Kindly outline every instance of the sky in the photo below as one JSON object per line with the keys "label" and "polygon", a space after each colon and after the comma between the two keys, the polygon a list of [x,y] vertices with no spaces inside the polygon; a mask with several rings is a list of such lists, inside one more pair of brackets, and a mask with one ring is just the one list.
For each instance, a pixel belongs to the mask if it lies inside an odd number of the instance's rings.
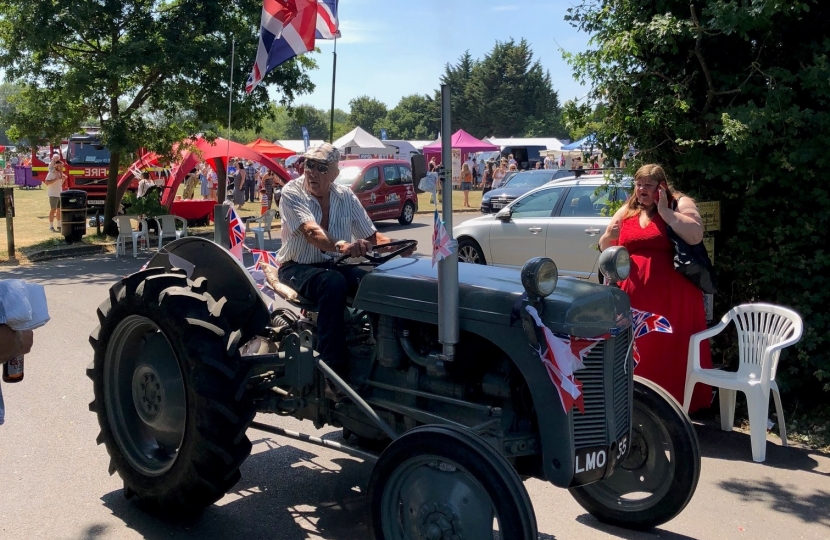
{"label": "sky", "polygon": [[[574,80],[571,69],[562,58],[561,51],[580,52],[587,49],[588,35],[578,31],[564,20],[567,8],[578,2],[571,0],[340,0],[339,15],[342,38],[337,40],[337,73],[335,106],[348,112],[350,100],[361,95],[374,97],[393,109],[403,96],[415,93],[431,95],[439,86],[439,79],[447,63],[454,64],[467,49],[474,59],[483,59],[498,41],[527,39],[535,58],[551,75],[554,90],[558,91],[560,102],[583,98],[588,89]],[[308,104],[328,111],[331,103],[333,41],[316,40],[321,53],[311,53],[320,68],[309,73],[316,90],[296,98],[295,105]]]}

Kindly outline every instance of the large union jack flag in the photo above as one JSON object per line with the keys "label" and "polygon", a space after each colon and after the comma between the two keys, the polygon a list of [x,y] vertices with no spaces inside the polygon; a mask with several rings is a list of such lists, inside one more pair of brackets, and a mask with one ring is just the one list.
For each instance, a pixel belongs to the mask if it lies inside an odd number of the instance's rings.
{"label": "large union jack flag", "polygon": [[233,207],[230,207],[228,212],[229,228],[230,252],[242,262],[243,257],[242,254],[245,236],[245,226],[238,214],[235,211]]}
{"label": "large union jack flag", "polygon": [[254,66],[246,84],[246,92],[250,93],[261,82],[265,75],[289,59],[313,49],[315,45],[315,37],[317,22],[317,0],[264,0],[262,9],[260,37]]}
{"label": "large union jack flag", "polygon": [[672,333],[672,328],[670,323],[666,317],[656,314],[631,308],[631,316],[633,331],[633,337],[634,341],[632,355],[636,366],[640,361],[640,355],[637,347],[636,340],[651,332],[666,333]]}
{"label": "large union jack flag", "polygon": [[316,39],[333,39],[341,37],[339,29],[339,23],[337,14],[338,4],[338,0],[317,0],[317,6]]}

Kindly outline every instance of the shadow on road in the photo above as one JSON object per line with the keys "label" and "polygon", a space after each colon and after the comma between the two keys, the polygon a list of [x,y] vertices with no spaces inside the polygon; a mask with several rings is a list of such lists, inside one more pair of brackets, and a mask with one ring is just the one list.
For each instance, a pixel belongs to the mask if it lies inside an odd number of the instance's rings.
{"label": "shadow on road", "polygon": [[[752,463],[752,453],[749,433],[734,430],[730,432],[721,431],[719,424],[711,423],[695,424],[696,433],[699,440],[702,456],[708,458]],[[779,441],[767,442],[766,457],[765,462],[757,464],[758,467],[771,467],[784,470],[803,471],[823,476],[830,477],[830,455],[819,451],[796,446],[782,447]]]}
{"label": "shadow on road", "polygon": [[320,461],[317,455],[291,446],[282,446],[269,439],[254,441],[255,446],[268,445],[269,449],[252,455],[242,466],[243,478],[223,500],[207,509],[199,518],[192,521],[174,522],[151,515],[126,499],[120,489],[102,496],[103,504],[127,526],[149,540],[177,538],[222,539],[234,538],[294,540],[306,539],[310,533],[333,539],[368,539],[364,493],[371,465],[346,457]]}
{"label": "shadow on road", "polygon": [[588,513],[577,516],[576,521],[581,524],[604,533],[610,537],[620,538],[627,540],[641,540],[657,538],[664,540],[696,540],[695,538],[680,534],[658,528],[653,528],[646,531],[634,531],[602,523]]}
{"label": "shadow on road", "polygon": [[806,523],[817,523],[830,528],[830,517],[827,512],[830,507],[830,491],[816,490],[809,494],[805,494],[794,485],[785,485],[769,479],[762,480],[754,479],[745,481],[733,479],[719,482],[719,487],[740,497],[743,502],[750,503],[764,503],[772,510],[789,515],[795,515]]}

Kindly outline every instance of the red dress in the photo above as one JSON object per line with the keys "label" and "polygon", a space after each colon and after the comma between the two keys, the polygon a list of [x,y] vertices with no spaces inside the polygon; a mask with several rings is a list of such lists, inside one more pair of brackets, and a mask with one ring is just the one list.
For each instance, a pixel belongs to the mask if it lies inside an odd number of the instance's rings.
{"label": "red dress", "polygon": [[[672,333],[649,332],[635,341],[641,358],[634,373],[656,383],[682,403],[685,389],[688,349],[691,335],[707,329],[703,302],[702,291],[673,268],[674,247],[667,235],[667,225],[657,213],[645,229],[640,226],[639,215],[621,220],[619,243],[630,252],[631,268],[629,278],[620,283],[621,287],[629,296],[632,308],[665,316],[672,327]],[[696,384],[689,412],[710,406],[712,394],[708,385]],[[701,367],[711,368],[711,359],[708,341],[701,343]]]}

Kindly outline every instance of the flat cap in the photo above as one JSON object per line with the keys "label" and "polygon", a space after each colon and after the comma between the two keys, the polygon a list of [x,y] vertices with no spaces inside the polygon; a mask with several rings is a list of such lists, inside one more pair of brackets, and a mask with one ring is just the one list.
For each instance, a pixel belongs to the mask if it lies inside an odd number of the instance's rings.
{"label": "flat cap", "polygon": [[317,146],[310,147],[303,155],[307,160],[312,160],[327,163],[337,163],[340,159],[340,154],[339,150],[329,143],[324,143]]}

